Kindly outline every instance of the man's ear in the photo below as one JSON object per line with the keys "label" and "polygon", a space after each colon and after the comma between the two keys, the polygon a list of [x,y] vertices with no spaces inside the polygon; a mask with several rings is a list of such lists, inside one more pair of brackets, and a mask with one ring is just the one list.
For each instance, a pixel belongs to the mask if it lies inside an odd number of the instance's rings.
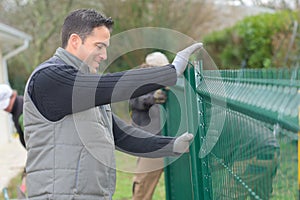
{"label": "man's ear", "polygon": [[71,47],[71,48],[76,50],[82,43],[80,36],[77,34],[71,34],[68,41],[68,46]]}

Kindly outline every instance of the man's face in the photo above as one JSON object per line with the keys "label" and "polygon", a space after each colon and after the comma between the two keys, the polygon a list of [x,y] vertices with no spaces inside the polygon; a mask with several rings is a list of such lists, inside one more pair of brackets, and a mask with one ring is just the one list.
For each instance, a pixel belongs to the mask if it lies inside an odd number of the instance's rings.
{"label": "man's face", "polygon": [[105,26],[95,27],[91,34],[86,37],[83,43],[80,44],[77,50],[77,57],[81,59],[83,61],[89,66],[92,73],[96,73],[98,68],[101,61],[107,59],[107,47],[109,46],[110,32]]}

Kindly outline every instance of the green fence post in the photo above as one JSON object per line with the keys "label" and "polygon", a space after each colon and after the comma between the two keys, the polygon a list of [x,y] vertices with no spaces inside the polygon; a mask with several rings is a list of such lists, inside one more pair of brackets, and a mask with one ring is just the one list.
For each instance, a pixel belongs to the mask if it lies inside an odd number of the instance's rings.
{"label": "green fence post", "polygon": [[197,157],[197,151],[198,153],[200,148],[199,145],[200,142],[198,136],[197,138],[198,126],[198,119],[197,112],[194,111],[197,106],[195,99],[195,83],[194,72],[193,68],[187,68],[189,69],[184,72],[185,78],[185,101],[186,105],[187,121],[187,130],[189,133],[193,133],[194,137],[194,141],[192,143],[190,147],[190,153],[191,171],[192,187],[193,199],[198,200],[203,199],[203,196],[201,188],[203,188],[199,179],[200,178],[202,174],[198,167],[200,165],[198,160]]}
{"label": "green fence post", "polygon": [[190,152],[191,160],[190,158],[191,166],[191,174],[193,195],[193,199],[198,200],[203,199],[207,200],[212,198],[211,191],[210,175],[208,169],[208,163],[206,158],[201,159],[198,157],[200,149],[205,133],[204,112],[203,107],[203,103],[202,99],[196,92],[196,85],[199,85],[202,80],[200,74],[201,62],[194,62],[195,68],[190,67],[185,72],[185,98],[187,117],[187,131],[194,134],[194,140],[190,147]]}
{"label": "green fence post", "polygon": [[[179,157],[165,157],[165,166],[164,170],[165,178],[166,200],[180,200],[185,199],[192,200],[192,186],[190,166],[190,156],[187,152]],[[165,123],[163,125],[163,131],[164,135],[171,136],[178,136],[178,133],[183,133],[187,131],[186,124],[186,110],[184,102],[183,78],[180,77],[177,81],[177,85],[170,88],[167,93],[168,95],[166,104],[164,106],[166,112],[164,118],[163,117],[160,119],[165,119]]]}

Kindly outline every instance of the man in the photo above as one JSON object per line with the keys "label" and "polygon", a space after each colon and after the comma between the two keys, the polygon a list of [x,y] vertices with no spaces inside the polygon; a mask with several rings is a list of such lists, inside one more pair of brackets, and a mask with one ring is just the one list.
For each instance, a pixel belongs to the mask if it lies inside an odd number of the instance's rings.
{"label": "man", "polygon": [[28,155],[26,168],[27,174],[27,189],[29,199],[82,199],[87,200],[98,199],[111,199],[115,189],[115,161],[114,152],[115,148],[124,152],[139,156],[157,157],[177,155],[186,152],[193,135],[186,133],[177,138],[154,136],[149,133],[126,124],[111,112],[110,103],[129,99],[145,94],[162,87],[175,84],[178,75],[182,74],[185,69],[189,56],[196,50],[202,47],[201,43],[195,44],[178,53],[171,65],[149,69],[142,69],[103,75],[96,74],[99,63],[107,58],[106,50],[109,45],[111,31],[113,22],[110,18],[106,18],[96,11],[87,9],[80,9],[70,13],[65,20],[62,29],[62,48],[58,48],[54,56],[37,67],[28,80],[24,97],[24,117],[25,139],[27,145]]}
{"label": "man", "polygon": [[[131,117],[133,126],[137,127],[157,135],[161,134],[160,107],[158,106],[166,101],[166,94],[160,89],[130,100],[129,103],[132,113]],[[151,200],[157,184],[161,175],[163,171],[163,158],[147,158],[139,157],[138,159],[137,166],[133,180],[133,200]],[[145,63],[141,65],[141,68],[145,68],[157,66],[166,66],[169,62],[166,56],[160,52],[154,52],[146,56]]]}
{"label": "man", "polygon": [[12,118],[14,123],[14,125],[19,136],[19,139],[24,148],[26,148],[25,141],[24,142],[23,123],[22,117],[23,115],[23,96],[19,96],[16,91],[11,89],[11,87],[5,84],[0,84],[0,109],[12,114]]}

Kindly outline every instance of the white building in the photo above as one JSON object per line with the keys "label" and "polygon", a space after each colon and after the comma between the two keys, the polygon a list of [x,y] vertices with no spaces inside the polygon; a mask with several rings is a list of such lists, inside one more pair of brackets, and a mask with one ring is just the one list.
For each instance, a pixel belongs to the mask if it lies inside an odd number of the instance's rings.
{"label": "white building", "polygon": [[[0,23],[0,83],[3,84],[1,83],[9,84],[8,78],[7,67],[7,60],[11,58],[21,52],[25,50],[29,45],[29,41],[31,40],[31,36],[28,35],[18,30],[4,24]],[[4,111],[0,111],[0,144],[7,143],[13,130],[13,124],[11,120],[11,116],[5,112]]]}

